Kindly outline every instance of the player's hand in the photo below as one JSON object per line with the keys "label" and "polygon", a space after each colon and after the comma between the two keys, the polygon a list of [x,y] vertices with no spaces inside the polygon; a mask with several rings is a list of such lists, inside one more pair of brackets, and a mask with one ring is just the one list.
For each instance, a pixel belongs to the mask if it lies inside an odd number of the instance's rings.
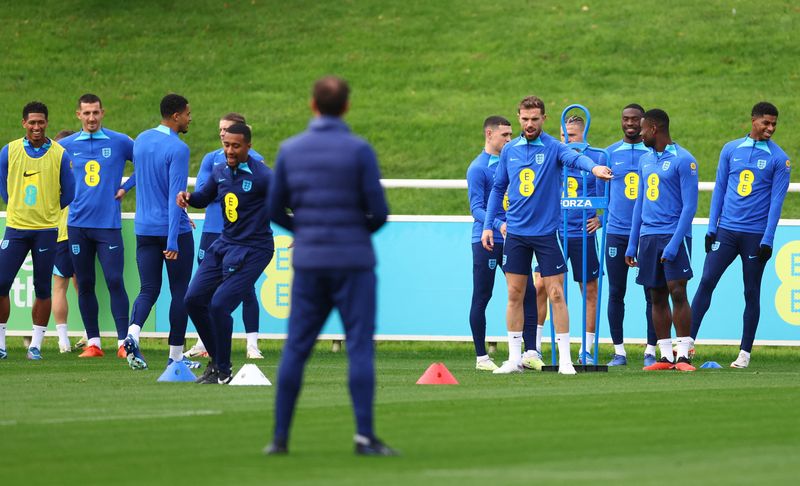
{"label": "player's hand", "polygon": [[507,223],[505,222],[501,224],[500,231],[504,239],[507,237]]}
{"label": "player's hand", "polygon": [[489,229],[485,229],[481,236],[481,242],[483,247],[488,251],[493,251],[494,244],[493,237],[493,230]]}
{"label": "player's hand", "polygon": [[602,226],[601,225],[599,217],[595,216],[596,217],[588,218],[586,228],[588,233],[593,233],[598,229]]}
{"label": "player's hand", "polygon": [[127,191],[125,189],[121,188],[119,188],[115,196],[116,201],[117,200],[122,200],[125,195]]}
{"label": "player's hand", "polygon": [[170,260],[176,260],[178,257],[178,251],[167,250],[163,251],[163,252],[165,259]]}
{"label": "player's hand", "polygon": [[604,180],[612,180],[613,174],[610,168],[606,166],[596,165],[592,170],[592,174],[599,179]]}
{"label": "player's hand", "polygon": [[708,233],[705,237],[705,252],[708,253],[712,250],[712,247],[716,240],[716,233]]}
{"label": "player's hand", "polygon": [[176,202],[179,207],[184,208],[184,209],[188,207],[188,203],[191,196],[191,193],[184,191],[182,191],[178,193],[176,198]]}
{"label": "player's hand", "polygon": [[625,258],[625,262],[628,266],[633,268],[638,266],[638,262],[637,262],[635,257],[626,256]]}
{"label": "player's hand", "polygon": [[760,247],[758,254],[758,258],[760,262],[765,263],[771,258],[773,250],[771,246],[766,245],[762,244]]}

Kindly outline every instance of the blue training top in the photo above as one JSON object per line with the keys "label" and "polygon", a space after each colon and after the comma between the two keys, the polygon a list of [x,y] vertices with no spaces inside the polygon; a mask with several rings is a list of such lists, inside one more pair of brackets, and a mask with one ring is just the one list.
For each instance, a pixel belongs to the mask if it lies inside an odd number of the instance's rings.
{"label": "blue training top", "polygon": [[673,235],[663,252],[663,259],[673,260],[684,237],[691,232],[691,225],[697,209],[698,193],[698,173],[696,159],[686,150],[674,142],[667,146],[663,153],[650,152],[641,156],[639,171],[640,180],[639,189],[632,220],[632,228],[626,256],[635,256],[640,235]]}
{"label": "blue training top", "polygon": [[177,133],[166,126],[160,124],[158,127],[144,131],[135,139],[133,153],[135,162],[134,167],[137,189],[136,193],[135,234],[143,236],[167,236],[167,251],[178,251],[177,235],[192,231],[188,216],[176,203],[177,194],[186,189],[188,176],[189,158],[189,148],[179,137]]}
{"label": "blue training top", "polygon": [[756,141],[748,136],[726,143],[721,152],[716,178],[716,184],[712,195],[708,233],[717,233],[717,226],[732,231],[763,234],[761,244],[771,247],[783,204],[790,183],[791,164],[787,155],[777,144],[771,141]]}
{"label": "blue training top", "polygon": [[[223,149],[218,149],[205,155],[202,161],[198,172],[196,178],[195,190],[200,190],[212,174],[212,169],[218,165],[226,164],[226,157]],[[220,203],[218,199],[208,204],[205,213],[205,217],[202,228],[202,232],[207,233],[221,233],[224,226],[224,219],[220,210]],[[250,149],[248,154],[251,159],[255,161],[264,161],[264,157],[254,150]]]}
{"label": "blue training top", "polygon": [[59,142],[67,151],[72,158],[76,187],[75,197],[69,207],[68,226],[90,228],[113,229],[121,229],[121,208],[120,201],[115,199],[117,192],[121,187],[127,191],[134,183],[130,179],[124,186],[120,186],[126,162],[133,160],[133,140],[127,135],[105,128],[100,128],[96,133],[89,133],[82,131],[66,137]]}
{"label": "blue training top", "polygon": [[633,144],[622,141],[618,141],[606,149],[609,154],[610,160],[607,165],[612,169],[613,177],[609,184],[610,188],[608,212],[606,231],[610,234],[630,236],[632,216],[639,189],[639,163],[641,156],[651,151],[641,142]]}
{"label": "blue training top", "polygon": [[529,141],[524,136],[520,136],[507,143],[501,152],[493,186],[488,202],[484,224],[484,230],[492,228],[492,223],[503,203],[503,196],[508,190],[508,208],[506,213],[507,233],[520,236],[542,236],[552,234],[557,231],[560,219],[560,203],[563,166],[582,169],[590,172],[597,165],[589,158],[575,151],[546,133],[542,132],[538,138]]}
{"label": "blue training top", "polygon": [[[470,208],[474,221],[472,229],[472,243],[480,242],[485,220],[487,203],[493,184],[495,171],[499,160],[499,156],[489,154],[484,150],[470,163],[466,175]],[[503,237],[499,229],[505,221],[505,207],[497,211],[492,226],[494,230],[494,242],[503,242]]]}
{"label": "blue training top", "polygon": [[[380,181],[380,173],[375,153],[367,142],[351,133],[348,126],[339,117],[321,116],[311,120],[306,131],[283,142],[278,152],[270,195],[271,220],[295,233],[293,263],[294,269],[311,270],[323,269],[340,270],[359,270],[372,269],[376,262],[370,236],[387,221],[388,208]],[[287,212],[287,208],[292,210],[291,217]]]}
{"label": "blue training top", "polygon": [[274,249],[273,235],[269,222],[268,194],[272,176],[272,171],[262,161],[249,158],[246,162],[242,162],[233,170],[227,163],[215,165],[211,174],[200,189],[192,193],[188,203],[197,209],[207,207],[215,201],[220,201],[215,205],[225,223],[221,233],[220,240],[228,243],[265,249],[270,251]]}

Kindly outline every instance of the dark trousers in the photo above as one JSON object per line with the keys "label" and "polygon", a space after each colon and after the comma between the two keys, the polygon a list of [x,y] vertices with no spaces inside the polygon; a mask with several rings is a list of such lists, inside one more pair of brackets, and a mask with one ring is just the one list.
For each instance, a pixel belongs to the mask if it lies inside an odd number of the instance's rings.
{"label": "dark trousers", "polygon": [[[609,293],[607,315],[613,344],[623,344],[624,340],[623,325],[625,314],[625,307],[624,298],[626,294],[629,268],[625,262],[625,254],[629,240],[629,236],[617,235],[607,235],[605,258],[608,276]],[[652,316],[652,302],[649,290],[643,287],[646,304],[646,310],[647,344],[655,346],[657,342]]]}
{"label": "dark trousers", "polygon": [[355,414],[357,433],[367,437],[373,437],[373,406],[375,382],[373,337],[375,329],[376,303],[376,277],[373,270],[304,270],[296,269],[291,294],[291,307],[288,329],[288,336],[284,346],[278,372],[274,437],[276,442],[287,441],[297,398],[300,391],[305,366],[318,336],[331,310],[335,308],[339,311],[346,335],[346,348],[349,360],[348,383]]}
{"label": "dark trousers", "polygon": [[188,318],[184,302],[185,295],[191,276],[194,259],[194,246],[192,232],[187,232],[178,236],[178,258],[174,260],[166,260],[163,253],[166,249],[167,241],[167,236],[145,236],[137,235],[137,244],[136,255],[141,287],[140,292],[134,302],[131,317],[131,323],[143,326],[160,292],[162,284],[162,271],[165,263],[167,271],[171,296],[171,301],[169,314],[170,330],[168,341],[169,345],[179,346],[184,344]]}

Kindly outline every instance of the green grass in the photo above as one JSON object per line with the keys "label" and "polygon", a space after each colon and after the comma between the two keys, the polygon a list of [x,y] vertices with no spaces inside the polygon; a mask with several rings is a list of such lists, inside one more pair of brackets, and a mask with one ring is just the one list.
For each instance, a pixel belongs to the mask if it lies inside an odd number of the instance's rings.
{"label": "green grass", "polygon": [[[351,451],[353,422],[346,385],[346,357],[322,342],[310,362],[297,413],[288,458],[265,458],[260,451],[271,435],[275,387],[251,388],[155,383],[166,357],[164,341],[145,341],[142,349],[154,369],[135,373],[115,357],[82,361],[71,355],[58,355],[53,340],[46,342],[43,362],[26,362],[20,338],[12,338],[9,359],[0,363],[0,467],[4,484],[483,484],[502,482],[634,484],[789,484],[796,480],[795,459],[800,451],[800,426],[796,412],[800,386],[795,349],[755,347],[751,369],[744,370],[647,373],[640,371],[641,347],[629,346],[630,367],[569,378],[542,372],[503,377],[475,371],[471,345],[441,343],[378,343],[377,433],[403,453],[402,458],[356,458]],[[428,364],[443,360],[461,384],[457,386],[418,386],[413,384]],[[734,347],[699,347],[696,361],[715,360],[726,366],[736,357]],[[258,365],[274,382],[279,342],[262,343],[267,359]],[[236,342],[234,361],[242,363],[243,346]],[[603,348],[605,360],[611,350]]]}
{"label": "green grass", "polygon": [[[516,104],[526,94],[537,94],[546,101],[551,119],[544,128],[555,134],[561,108],[574,101],[587,105],[594,115],[590,141],[603,147],[620,138],[619,111],[630,102],[667,109],[673,121],[673,137],[698,157],[701,180],[713,181],[719,150],[725,142],[748,132],[750,106],[767,98],[782,110],[776,139],[792,158],[800,145],[800,101],[795,94],[800,90],[800,8],[791,2],[734,0],[651,2],[565,0],[561,2],[525,1],[506,4],[468,0],[355,1],[202,0],[121,2],[45,0],[37,3],[12,2],[0,9],[4,82],[0,84],[0,142],[22,136],[18,114],[27,100],[42,99],[51,107],[51,131],[78,126],[73,114],[76,97],[88,91],[101,95],[107,108],[107,126],[134,135],[158,123],[158,100],[169,90],[188,96],[195,119],[185,139],[191,148],[193,175],[203,154],[217,147],[217,117],[231,110],[243,112],[254,127],[254,147],[272,160],[281,140],[304,128],[309,117],[307,102],[311,81],[324,73],[337,73],[349,79],[353,87],[351,126],[376,146],[386,178],[463,178],[468,164],[482,148],[481,121],[492,113],[514,118]],[[469,214],[464,191],[390,191],[390,203],[395,214]],[[800,202],[790,194],[782,215],[800,218]],[[708,215],[708,197],[701,202],[698,216]],[[131,197],[125,210],[133,210]],[[791,180],[800,181],[797,170]]]}

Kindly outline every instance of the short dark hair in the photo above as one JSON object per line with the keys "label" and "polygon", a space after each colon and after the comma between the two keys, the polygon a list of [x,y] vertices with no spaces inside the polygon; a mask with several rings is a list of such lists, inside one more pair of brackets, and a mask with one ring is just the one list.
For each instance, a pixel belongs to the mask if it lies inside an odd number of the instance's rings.
{"label": "short dark hair", "polygon": [[76,132],[72,130],[66,129],[67,130],[62,130],[57,133],[54,138],[55,142],[60,140],[76,133]]}
{"label": "short dark hair", "polygon": [[229,127],[226,131],[230,134],[239,134],[243,135],[245,142],[250,143],[251,141],[251,130],[246,124],[242,123],[235,123]]}
{"label": "short dark hair", "polygon": [[524,109],[540,109],[542,114],[545,114],[545,105],[543,101],[539,98],[535,96],[527,96],[520,102],[518,108],[518,112]]}
{"label": "short dark hair", "polygon": [[565,125],[575,124],[580,126],[581,128],[585,127],[585,121],[582,116],[576,115],[572,115],[565,121]]}
{"label": "short dark hair", "polygon": [[626,109],[635,109],[639,111],[644,114],[645,113],[645,109],[640,105],[636,103],[633,103],[629,104],[623,108],[623,112]]}
{"label": "short dark hair", "polygon": [[88,104],[99,103],[102,109],[102,102],[100,98],[96,95],[88,93],[81,96],[78,100],[77,106],[80,110],[80,104],[84,103]]}
{"label": "short dark hair", "polygon": [[655,125],[659,128],[669,130],[669,117],[667,113],[663,110],[659,109],[651,109],[643,114],[643,118],[651,121]]}
{"label": "short dark hair", "polygon": [[37,101],[31,101],[23,107],[22,113],[23,117],[23,120],[27,120],[30,113],[39,113],[44,114],[46,121],[48,118],[49,113],[47,107],[44,103]]}
{"label": "short dark hair", "polygon": [[331,116],[341,116],[346,109],[349,98],[350,89],[348,84],[344,79],[334,76],[325,76],[314,83],[312,95],[317,108],[321,114]]}
{"label": "short dark hair", "polygon": [[778,110],[776,106],[766,101],[762,101],[754,105],[751,111],[751,117],[755,118],[759,118],[765,115],[769,115],[773,116],[778,117]]}
{"label": "short dark hair", "polygon": [[221,117],[220,120],[230,121],[236,123],[246,124],[246,120],[244,116],[242,114],[234,112],[231,112]]}
{"label": "short dark hair", "polygon": [[511,122],[505,118],[501,116],[497,115],[493,115],[486,118],[483,124],[483,129],[485,130],[491,128],[493,129],[499,126],[511,126]]}
{"label": "short dark hair", "polygon": [[180,113],[184,111],[189,103],[186,98],[178,94],[171,93],[163,97],[160,103],[160,111],[163,118],[167,118],[176,113]]}

